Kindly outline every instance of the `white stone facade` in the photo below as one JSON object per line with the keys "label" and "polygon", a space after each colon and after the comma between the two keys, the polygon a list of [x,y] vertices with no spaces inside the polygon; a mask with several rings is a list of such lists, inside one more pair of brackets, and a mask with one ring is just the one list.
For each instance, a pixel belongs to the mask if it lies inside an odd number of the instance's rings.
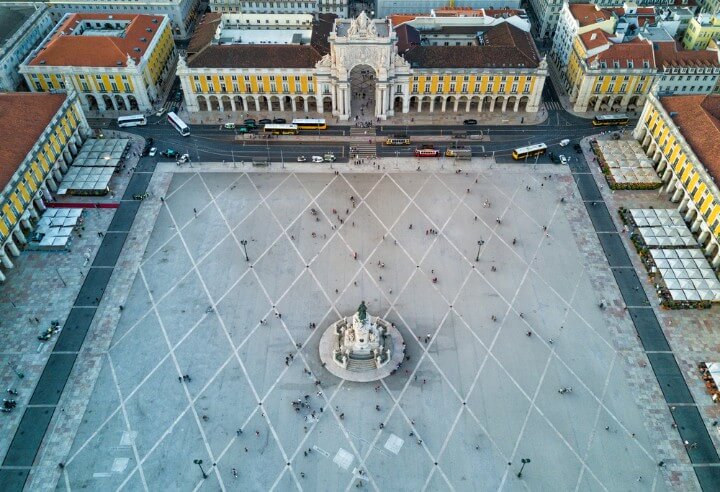
{"label": "white stone facade", "polygon": [[[450,2],[441,0],[407,0],[403,1],[393,0],[377,0],[376,7],[375,17],[380,18],[389,16],[395,14],[405,13],[410,14],[426,13],[433,9],[437,9],[447,7]],[[521,7],[521,0],[503,0],[499,1],[491,0],[456,0],[453,4],[453,8],[491,9],[499,9],[506,8],[517,9]]]}
{"label": "white stone facade", "polygon": [[167,15],[170,21],[175,39],[188,39],[192,33],[194,22],[197,17],[199,0],[50,0],[46,3],[50,8],[53,20],[58,21],[67,13],[81,12],[102,13],[109,13]]}
{"label": "white stone facade", "polygon": [[13,10],[18,9],[35,9],[34,13],[13,33],[2,33],[7,37],[0,49],[0,90],[9,91],[14,91],[22,81],[22,77],[18,72],[20,63],[51,30],[54,24],[48,10],[44,5],[39,3],[35,4],[26,2],[8,2],[0,4],[0,15],[14,15]]}
{"label": "white stone facade", "polygon": [[348,16],[348,0],[294,0],[290,1],[268,0],[263,1],[255,0],[210,0],[209,4],[212,12],[229,13],[237,13],[274,14],[329,13],[344,17]]}

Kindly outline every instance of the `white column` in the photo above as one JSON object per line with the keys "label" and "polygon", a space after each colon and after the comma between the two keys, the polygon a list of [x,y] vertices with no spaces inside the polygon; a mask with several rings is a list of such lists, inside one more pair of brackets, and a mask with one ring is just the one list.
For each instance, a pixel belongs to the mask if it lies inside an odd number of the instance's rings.
{"label": "white column", "polygon": [[28,211],[32,219],[36,220],[39,219],[39,215],[36,209],[35,210],[35,205],[31,202],[28,207]]}
{"label": "white column", "polygon": [[5,268],[10,269],[14,267],[14,265],[8,256],[5,252],[3,247],[0,251],[0,261]]}
{"label": "white column", "polygon": [[16,239],[22,244],[27,244],[27,240],[25,236],[22,232],[19,225],[17,225],[13,232]]}
{"label": "white column", "polygon": [[8,240],[5,245],[7,246],[10,251],[10,254],[14,257],[19,257],[20,255],[20,251],[16,244],[15,243],[13,238],[12,235],[8,237]]}
{"label": "white column", "polygon": [[46,184],[49,189],[53,192],[57,191],[57,185],[51,173],[46,180],[45,184]]}
{"label": "white column", "polygon": [[309,112],[308,99],[308,97],[304,97],[304,101],[303,99],[304,105],[304,112],[307,113]]}
{"label": "white column", "polygon": [[471,103],[472,101],[472,97],[468,98],[465,109],[465,112],[469,112],[470,110]]}
{"label": "white column", "polygon": [[684,190],[680,187],[678,187],[670,200],[674,203],[676,203],[680,200],[684,193]]}

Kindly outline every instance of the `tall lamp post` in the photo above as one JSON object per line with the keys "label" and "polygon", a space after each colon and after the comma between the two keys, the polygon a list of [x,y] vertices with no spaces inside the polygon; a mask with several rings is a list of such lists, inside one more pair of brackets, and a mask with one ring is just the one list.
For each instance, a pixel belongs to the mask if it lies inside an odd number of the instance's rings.
{"label": "tall lamp post", "polygon": [[201,459],[195,459],[194,458],[193,463],[198,465],[202,473],[203,479],[207,479],[208,477],[208,475],[204,470],[202,466],[203,460]]}
{"label": "tall lamp post", "polygon": [[477,240],[478,248],[478,249],[475,261],[478,262],[479,262],[479,258],[480,250],[483,242],[484,241],[480,240],[478,242]]}
{"label": "tall lamp post", "polygon": [[240,241],[240,243],[243,247],[244,252],[246,261],[249,261],[249,257],[248,256],[246,247],[247,245],[247,240],[244,239]]}
{"label": "tall lamp post", "polygon": [[517,475],[518,478],[522,478],[523,468],[524,470],[525,465],[531,462],[532,461],[528,458],[522,458],[521,461],[522,465]]}

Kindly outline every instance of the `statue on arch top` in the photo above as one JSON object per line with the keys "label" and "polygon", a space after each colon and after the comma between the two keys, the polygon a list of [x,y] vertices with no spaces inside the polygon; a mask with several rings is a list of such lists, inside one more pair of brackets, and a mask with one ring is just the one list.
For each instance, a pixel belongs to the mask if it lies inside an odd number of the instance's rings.
{"label": "statue on arch top", "polygon": [[351,38],[377,37],[377,31],[374,22],[370,20],[364,11],[362,11],[357,18],[352,21],[347,34]]}

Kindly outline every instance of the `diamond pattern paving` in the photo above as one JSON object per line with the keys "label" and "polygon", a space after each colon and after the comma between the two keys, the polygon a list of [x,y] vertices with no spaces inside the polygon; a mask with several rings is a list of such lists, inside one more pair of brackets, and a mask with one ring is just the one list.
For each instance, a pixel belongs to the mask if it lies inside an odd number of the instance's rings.
{"label": "diamond pattern paving", "polygon": [[[71,488],[143,490],[349,490],[360,483],[373,490],[630,490],[667,488],[656,464],[662,457],[649,435],[619,344],[615,328],[599,312],[590,274],[604,263],[586,264],[577,244],[587,242],[588,222],[559,204],[569,184],[515,167],[513,171],[426,173],[183,173],[174,176],[97,384],[65,467],[66,482]],[[350,315],[363,299],[371,312],[394,322],[405,338],[406,360],[396,372],[379,383],[355,384],[338,380],[323,368],[316,353],[323,330],[339,316]],[[520,480],[516,477],[521,457],[532,459]],[[193,459],[201,459],[208,476],[204,481]],[[560,387],[573,387],[573,393],[559,395]],[[250,260],[245,262],[244,239]]]}

